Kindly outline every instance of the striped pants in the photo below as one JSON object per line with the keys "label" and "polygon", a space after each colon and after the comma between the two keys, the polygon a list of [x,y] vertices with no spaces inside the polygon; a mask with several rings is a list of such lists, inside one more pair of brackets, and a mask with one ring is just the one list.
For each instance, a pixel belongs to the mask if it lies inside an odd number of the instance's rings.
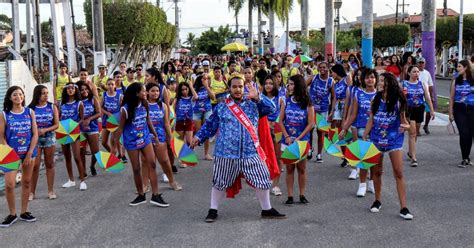
{"label": "striped pants", "polygon": [[272,184],[270,180],[270,174],[267,167],[258,155],[252,158],[244,159],[233,159],[218,157],[214,157],[213,182],[213,187],[221,191],[222,191],[232,186],[238,175],[242,173],[245,179],[254,187],[260,189],[266,190],[271,188]]}

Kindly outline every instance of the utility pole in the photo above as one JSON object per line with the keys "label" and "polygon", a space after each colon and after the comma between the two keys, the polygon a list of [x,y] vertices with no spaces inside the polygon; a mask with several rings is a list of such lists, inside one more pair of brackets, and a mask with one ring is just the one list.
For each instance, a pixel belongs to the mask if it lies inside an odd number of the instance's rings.
{"label": "utility pole", "polygon": [[176,48],[177,50],[180,46],[179,33],[180,32],[179,27],[179,12],[178,1],[180,0],[174,0],[175,8],[175,17],[176,35]]}
{"label": "utility pole", "polygon": [[[17,0],[12,0],[12,21],[13,41],[13,46],[14,50],[20,53],[21,44],[20,41],[20,34],[19,15],[19,1]],[[18,57],[15,53],[15,59],[21,59],[21,57]]]}
{"label": "utility pole", "polygon": [[458,48],[458,61],[462,60],[463,56],[463,19],[463,0],[460,0],[460,7],[459,24],[459,31]]}
{"label": "utility pole", "polygon": [[57,7],[55,0],[51,0],[53,1],[50,1],[51,12],[52,26],[53,33],[54,47],[54,54],[57,60],[62,60],[64,59],[62,50],[63,46],[62,38],[61,25],[59,24],[59,20],[57,16],[57,10],[56,5]]}
{"label": "utility pole", "polygon": [[373,42],[373,0],[363,0],[362,3],[362,59],[363,65],[369,68],[373,68],[372,58]]}
{"label": "utility pole", "polygon": [[333,50],[334,24],[334,13],[333,15],[334,4],[333,0],[325,0],[325,50],[326,60],[328,57],[328,55],[332,55],[335,59],[335,54],[333,54]]}
{"label": "utility pole", "polygon": [[75,47],[76,47],[75,43],[74,26],[72,22],[73,18],[72,17],[73,15],[71,10],[70,1],[68,0],[62,0],[63,11],[65,30],[66,37],[67,53],[68,66],[69,72],[74,75],[78,72],[77,64]]}
{"label": "utility pole", "polygon": [[396,0],[396,6],[395,21],[397,25],[398,23],[398,12],[399,4],[399,0]]}
{"label": "utility pole", "polygon": [[26,0],[26,38],[27,56],[27,63],[29,68],[31,69],[32,60],[31,59],[31,0]]}
{"label": "utility pole", "polygon": [[34,63],[36,68],[39,72],[42,71],[43,61],[43,59],[41,51],[42,41],[41,32],[40,15],[40,11],[39,0],[34,0],[33,5],[34,17],[34,23],[35,29],[34,27],[35,32],[34,37],[35,48],[34,49]]}
{"label": "utility pole", "polygon": [[444,17],[446,17],[448,13],[447,6],[447,0],[444,0],[443,5],[443,13]]}
{"label": "utility pole", "polygon": [[249,44],[248,49],[251,54],[253,54],[254,50],[253,43],[253,7],[252,5],[253,1],[249,1],[248,14],[248,40]]}
{"label": "utility pole", "polygon": [[94,50],[94,71],[97,75],[99,65],[105,65],[106,63],[105,43],[104,38],[103,12],[102,0],[93,0],[92,6],[93,12],[92,10],[93,16],[93,28]]}
{"label": "utility pole", "polygon": [[426,68],[430,73],[434,83],[433,90],[433,100],[436,107],[437,103],[436,93],[435,66],[436,61],[435,56],[436,24],[436,0],[422,0],[422,21],[421,25],[422,31],[422,54],[426,61]]}
{"label": "utility pole", "polygon": [[262,10],[260,5],[258,5],[257,8],[258,22],[258,30],[257,28],[258,36],[258,53],[259,55],[263,55],[264,51],[263,37],[262,30]]}
{"label": "utility pole", "polygon": [[307,0],[302,0],[301,3],[301,27],[302,35],[304,38],[305,39],[302,45],[303,52],[308,55],[309,55],[309,46],[307,42],[307,41],[309,38],[309,27],[308,23],[309,13],[309,1]]}
{"label": "utility pole", "polygon": [[270,52],[272,55],[275,51],[274,43],[275,43],[275,22],[275,14],[273,8],[274,7],[270,5],[269,12],[270,33],[269,32],[270,46]]}

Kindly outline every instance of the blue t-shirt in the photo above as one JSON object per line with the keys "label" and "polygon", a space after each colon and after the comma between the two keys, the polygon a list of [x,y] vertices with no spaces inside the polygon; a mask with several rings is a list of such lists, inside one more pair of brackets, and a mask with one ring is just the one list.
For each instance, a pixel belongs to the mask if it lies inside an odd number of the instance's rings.
{"label": "blue t-shirt", "polygon": [[407,103],[408,107],[417,107],[423,105],[425,101],[424,98],[424,91],[423,84],[420,80],[416,83],[412,83],[404,79],[403,84],[403,89],[406,95]]}
{"label": "blue t-shirt", "polygon": [[[5,129],[5,136],[7,144],[14,150],[21,159],[25,158],[30,146],[32,139],[33,135],[32,128],[32,122],[31,109],[25,108],[21,113],[16,113],[9,111],[3,111],[6,126]],[[31,157],[33,158],[37,156],[37,149],[35,148]]]}
{"label": "blue t-shirt", "polygon": [[175,112],[176,112],[176,121],[192,120],[193,110],[193,106],[192,97],[188,96],[190,97],[182,97],[181,99],[177,99],[176,104]]}
{"label": "blue t-shirt", "polygon": [[334,87],[335,95],[336,100],[341,101],[339,100],[343,100],[346,98],[347,90],[347,86],[348,86],[346,81],[346,77],[344,77],[344,78],[337,82],[336,82]]}
{"label": "blue t-shirt", "polygon": [[[84,110],[84,119],[86,119],[96,114],[96,112],[94,104],[94,98],[90,99],[88,99],[81,101],[83,102]],[[87,126],[83,124],[82,124],[80,128],[82,133],[83,132],[88,133],[93,132],[97,132],[99,131],[98,124],[98,120],[96,119],[92,120],[91,120]]]}
{"label": "blue t-shirt", "polygon": [[386,108],[386,104],[382,99],[381,101],[378,110],[373,118],[373,125],[370,134],[370,139],[379,150],[383,152],[392,150],[396,149],[400,149],[403,147],[404,133],[401,133],[399,129],[401,124],[400,117],[400,113],[398,103],[395,107],[395,110],[391,113],[387,113]]}
{"label": "blue t-shirt", "polygon": [[[285,117],[283,121],[285,129],[292,140],[296,139],[303,132],[306,127],[308,123],[308,113],[307,108],[302,109],[298,103],[294,101],[294,97],[287,97],[285,101]],[[308,132],[301,140],[308,141],[310,136]],[[282,139],[282,143],[286,143],[284,139]]]}
{"label": "blue t-shirt", "polygon": [[35,106],[34,109],[36,121],[38,129],[44,129],[53,126],[54,122],[54,113],[53,104],[48,102],[46,105],[42,106]]}
{"label": "blue t-shirt", "polygon": [[110,96],[106,93],[108,92],[104,92],[103,95],[103,109],[113,114],[118,113],[120,110],[120,99],[122,95],[121,93],[117,92],[114,93],[114,95]]}
{"label": "blue t-shirt", "polygon": [[[160,143],[164,143],[166,140],[165,128],[164,123],[164,116],[163,103],[160,104],[160,106],[156,103],[149,103],[149,113],[151,121],[153,125],[158,136],[158,139]],[[154,135],[150,133],[150,139]]]}
{"label": "blue t-shirt", "polygon": [[474,86],[471,86],[469,82],[465,79],[462,84],[455,84],[454,102],[459,103],[463,103],[469,105],[474,105]]}
{"label": "blue t-shirt", "polygon": [[206,112],[211,110],[212,108],[210,98],[207,90],[205,87],[201,87],[196,93],[197,93],[197,98],[194,105],[193,110],[194,113],[202,112]]}
{"label": "blue t-shirt", "polygon": [[115,89],[116,93],[120,95],[124,95],[125,90],[126,92],[126,87],[124,86],[120,87]]}
{"label": "blue t-shirt", "polygon": [[313,79],[310,85],[309,92],[311,100],[313,104],[314,109],[316,113],[323,113],[328,111],[329,109],[329,105],[331,93],[330,89],[331,89],[333,81],[334,80],[330,77],[329,76],[327,80],[322,80],[319,74],[313,78]]}
{"label": "blue t-shirt", "polygon": [[275,96],[269,99],[275,104],[276,108],[275,112],[271,113],[273,114],[268,115],[268,121],[273,122],[274,122],[278,119],[280,112],[280,97],[277,97]]}
{"label": "blue t-shirt", "polygon": [[79,109],[80,105],[82,105],[82,101],[72,101],[74,102],[69,102],[61,105],[60,110],[61,108],[61,120],[71,119],[77,122],[81,121],[80,120]]}
{"label": "blue t-shirt", "polygon": [[[136,150],[141,149],[151,143],[150,135],[150,131],[148,127],[147,120],[147,116],[148,114],[146,108],[141,104],[135,108],[135,112],[134,119],[130,122],[126,121],[125,124],[122,136],[123,138],[123,143],[126,150]],[[127,120],[129,117],[129,112],[128,105],[126,103],[121,109],[125,111]]]}
{"label": "blue t-shirt", "polygon": [[357,128],[365,128],[367,122],[370,115],[371,107],[371,103],[377,92],[375,91],[371,93],[366,92],[362,89],[357,88],[354,92],[355,100],[357,101],[358,105],[357,115],[355,121],[354,120],[353,126]]}

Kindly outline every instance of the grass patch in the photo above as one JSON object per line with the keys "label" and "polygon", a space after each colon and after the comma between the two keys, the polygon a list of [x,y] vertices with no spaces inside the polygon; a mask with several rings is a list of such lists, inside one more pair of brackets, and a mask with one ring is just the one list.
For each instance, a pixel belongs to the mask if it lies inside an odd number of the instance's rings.
{"label": "grass patch", "polygon": [[449,98],[445,97],[438,96],[437,99],[437,104],[438,102],[437,108],[437,112],[443,113],[445,114],[449,114]]}

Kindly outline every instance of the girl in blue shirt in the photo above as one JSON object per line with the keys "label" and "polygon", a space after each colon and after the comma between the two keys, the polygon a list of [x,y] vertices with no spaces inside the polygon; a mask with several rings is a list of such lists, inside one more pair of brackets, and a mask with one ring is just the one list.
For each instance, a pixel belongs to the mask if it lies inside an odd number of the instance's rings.
{"label": "girl in blue shirt", "polygon": [[[363,140],[370,140],[383,154],[388,153],[391,161],[401,208],[400,212],[400,216],[408,221],[414,218],[406,206],[406,193],[405,184],[403,176],[403,159],[402,155],[404,132],[409,126],[405,116],[406,100],[398,81],[392,73],[383,73],[384,81],[383,91],[377,93],[372,102],[370,115],[363,136]],[[378,164],[370,168],[371,177],[373,178],[375,189],[375,200],[370,209],[371,212],[379,212],[381,207],[381,191],[383,166],[383,155]]]}
{"label": "girl in blue shirt", "polygon": [[[105,128],[107,119],[113,115],[119,118],[120,114],[120,107],[122,102],[123,94],[122,94],[115,90],[116,89],[116,85],[113,79],[109,79],[106,85],[107,91],[103,93],[101,108],[103,114],[102,117],[102,121],[101,142],[102,146],[109,152],[111,151],[111,147],[115,147],[115,150],[118,150],[119,156],[117,157],[126,163],[127,161],[123,147],[120,143],[116,144],[115,139],[116,132],[109,133],[111,132]],[[112,138],[108,139],[111,134]]]}
{"label": "girl in blue shirt", "polygon": [[[287,96],[280,97],[279,91],[279,87],[277,83],[277,80],[275,76],[267,76],[264,81],[263,90],[263,94],[269,98],[272,101],[276,108],[275,112],[267,116],[271,130],[271,135],[273,139],[274,148],[279,168],[281,169],[281,163],[280,159],[281,153],[281,147],[280,140],[277,140],[275,136],[275,127],[280,123],[276,122],[280,114],[280,105],[282,105],[284,100]],[[279,175],[273,178],[272,185],[273,183],[271,193],[277,196],[282,195],[281,189],[278,187],[279,181],[280,176]]]}
{"label": "girl in blue shirt", "polygon": [[[73,83],[68,83],[63,89],[62,94],[60,110],[60,120],[72,119],[81,126],[84,118],[84,106],[80,98],[79,90],[77,85]],[[85,182],[85,168],[82,162],[80,151],[80,142],[78,138],[77,140],[69,144],[61,145],[63,153],[65,158],[67,171],[69,179],[66,183],[61,186],[64,188],[74,187],[76,185],[73,174],[72,164],[71,149],[78,170],[81,183],[80,184],[80,190],[86,190],[87,186]]]}
{"label": "girl in blue shirt", "polygon": [[473,165],[470,159],[470,153],[472,145],[472,141],[474,136],[474,78],[472,72],[472,66],[468,60],[461,60],[457,67],[458,75],[453,82],[451,86],[450,104],[449,113],[449,118],[451,122],[454,120],[459,131],[460,145],[461,149],[462,161],[458,166],[462,168]]}
{"label": "girl in blue shirt", "polygon": [[[23,172],[21,183],[22,187],[21,192],[21,209],[20,220],[28,222],[33,222],[37,220],[28,210],[28,199],[30,191],[30,184],[35,157],[37,156],[36,145],[38,137],[36,120],[34,112],[30,109],[25,107],[25,98],[24,91],[18,86],[12,86],[7,91],[4,100],[3,111],[0,117],[0,144],[8,145],[15,151],[22,161],[21,167]],[[0,225],[0,227],[8,227],[15,223],[18,219],[16,214],[15,203],[15,182],[17,171],[5,172],[5,190],[7,203],[10,213]]]}
{"label": "girl in blue shirt", "polygon": [[[100,150],[99,145],[99,134],[98,119],[101,115],[101,111],[100,104],[98,98],[93,95],[89,85],[82,81],[78,81],[77,84],[79,88],[84,109],[84,118],[81,126],[81,130],[82,134],[86,136],[86,141],[90,148],[92,154],[91,158],[90,171],[92,176],[98,175],[95,168],[96,159],[94,155]],[[83,146],[85,147],[81,147],[81,156],[82,162],[85,166],[86,161],[85,157],[87,145]]]}
{"label": "girl in blue shirt", "polygon": [[[171,139],[169,138],[172,137],[172,133],[169,120],[169,111],[167,106],[163,102],[159,101],[159,96],[160,92],[158,84],[150,83],[145,86],[148,94],[149,115],[154,128],[157,134],[158,142],[152,142],[154,151],[156,158],[160,164],[163,171],[167,177],[170,185],[173,189],[179,191],[183,188],[174,180],[171,163],[168,157],[167,143],[167,139]],[[153,141],[155,137],[151,137]]]}
{"label": "girl in blue shirt", "polygon": [[33,200],[35,196],[37,181],[38,181],[41,158],[41,154],[44,154],[44,162],[46,169],[46,173],[48,192],[48,199],[56,199],[56,195],[54,191],[54,184],[55,170],[54,157],[56,141],[54,131],[58,128],[59,122],[59,115],[57,107],[52,103],[48,102],[48,98],[49,92],[47,87],[43,85],[37,85],[33,91],[33,97],[31,102],[28,107],[34,110],[38,129],[38,155],[35,160],[32,177],[31,186],[30,200]]}
{"label": "girl in blue shirt", "polygon": [[[313,128],[315,119],[314,112],[311,101],[309,97],[306,84],[302,75],[293,75],[288,80],[288,96],[285,102],[282,102],[280,109],[280,127],[281,127],[284,139],[282,139],[282,149],[298,140],[309,141],[309,131]],[[286,178],[288,193],[288,198],[285,204],[294,204],[293,195],[294,173],[296,168],[298,172],[299,191],[300,197],[300,202],[304,204],[308,203],[308,200],[304,196],[306,184],[306,161],[305,159],[295,164],[290,164],[286,165],[287,169],[287,174]]]}
{"label": "girl in blue shirt", "polygon": [[[360,82],[362,87],[356,87],[353,94],[350,114],[344,123],[341,131],[339,134],[339,139],[343,139],[347,132],[349,132],[349,128],[354,128],[353,137],[354,141],[362,137],[368,120],[370,115],[370,110],[372,99],[375,97],[378,78],[377,70],[371,69],[366,69],[362,71]],[[374,194],[374,185],[371,179],[367,185],[366,181],[367,177],[367,170],[360,169],[360,179],[359,188],[357,192],[357,196],[361,197],[365,196],[367,189]],[[353,167],[351,174],[355,173],[357,176],[357,169]]]}
{"label": "girl in blue shirt", "polygon": [[[208,119],[212,113],[211,103],[211,99],[215,101],[215,95],[212,91],[210,87],[210,78],[208,74],[201,74],[195,79],[194,84],[192,91],[195,91],[193,99],[194,100],[193,113],[193,118],[195,130],[198,131],[203,123]],[[212,156],[210,156],[209,151],[209,139],[204,144],[205,160],[212,160]]]}
{"label": "girl in blue shirt", "polygon": [[[167,207],[170,205],[165,202],[159,192],[156,171],[155,156],[151,142],[150,133],[153,134],[154,141],[158,143],[158,135],[155,130],[152,123],[148,112],[147,93],[143,84],[137,82],[130,85],[125,92],[120,113],[120,124],[115,139],[118,144],[119,138],[123,133],[123,143],[131,161],[135,185],[138,195],[134,200],[129,203],[130,206],[137,206],[146,202],[146,198],[143,189],[143,183],[140,170],[148,170],[148,176],[152,189],[153,194],[150,201],[151,204],[161,207]],[[142,163],[140,163],[140,157],[142,157]]]}
{"label": "girl in blue shirt", "polygon": [[430,113],[431,119],[434,119],[435,117],[433,105],[430,96],[428,86],[422,83],[419,79],[419,71],[418,67],[412,65],[408,67],[408,80],[402,81],[403,91],[406,96],[407,102],[407,117],[410,121],[409,138],[409,150],[408,155],[411,160],[411,167],[417,167],[418,163],[416,155],[416,148],[417,134],[424,117],[425,107],[424,103],[427,102],[430,109]]}
{"label": "girl in blue shirt", "polygon": [[177,90],[177,94],[173,104],[175,111],[176,124],[175,129],[180,138],[184,140],[188,144],[190,144],[192,140],[194,128],[193,119],[193,97],[196,98],[197,96],[194,90],[190,87],[188,83],[184,82],[179,84]]}

